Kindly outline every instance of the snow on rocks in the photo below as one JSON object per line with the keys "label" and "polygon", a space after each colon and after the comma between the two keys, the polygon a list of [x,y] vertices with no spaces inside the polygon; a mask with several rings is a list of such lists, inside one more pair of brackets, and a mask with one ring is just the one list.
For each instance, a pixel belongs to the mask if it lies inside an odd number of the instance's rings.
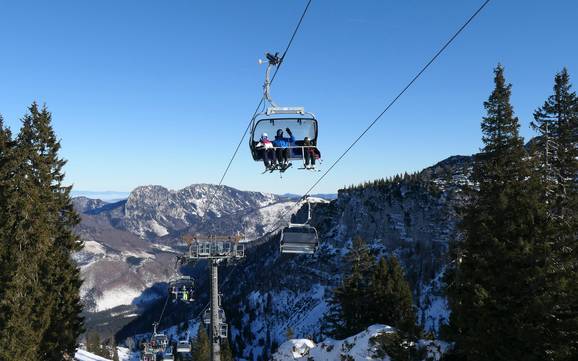
{"label": "snow on rocks", "polygon": [[[376,337],[384,334],[395,333],[395,329],[389,326],[380,324],[376,324],[369,327],[364,331],[355,335],[342,340],[335,340],[330,338],[317,344],[310,340],[306,339],[296,339],[290,340],[282,344],[273,356],[273,361],[289,361],[293,360],[302,361],[330,361],[339,360],[362,361],[375,360],[388,361],[391,359],[386,355],[382,357],[376,355],[377,348],[374,340]],[[450,345],[444,342],[435,340],[417,340],[417,347],[425,351],[425,360],[440,361],[444,353],[448,351]]]}
{"label": "snow on rocks", "polygon": [[293,339],[295,340],[290,340],[282,344],[279,348],[277,352],[274,356],[274,360],[296,360],[304,357],[308,355],[311,349],[312,349],[316,346],[314,342],[310,340],[306,339]]}
{"label": "snow on rocks", "polygon": [[96,304],[95,311],[97,312],[111,309],[121,305],[125,305],[130,304],[137,298],[141,296],[142,290],[129,287],[116,287],[118,288],[109,289],[105,290],[102,294],[102,296],[96,298]]}
{"label": "snow on rocks", "polygon": [[83,349],[78,349],[75,355],[74,360],[79,361],[112,361],[109,359],[107,359],[88,352],[89,351],[81,350]]}
{"label": "snow on rocks", "polygon": [[382,334],[396,332],[392,327],[384,325],[377,324],[371,326],[366,330],[358,334],[342,340],[338,340],[328,339],[316,345],[313,341],[300,339],[287,341],[280,346],[278,352],[273,355],[273,361],[279,361],[299,360],[302,361],[329,361],[346,359],[354,361],[381,360],[389,360],[389,358],[374,358],[374,347],[372,338]]}

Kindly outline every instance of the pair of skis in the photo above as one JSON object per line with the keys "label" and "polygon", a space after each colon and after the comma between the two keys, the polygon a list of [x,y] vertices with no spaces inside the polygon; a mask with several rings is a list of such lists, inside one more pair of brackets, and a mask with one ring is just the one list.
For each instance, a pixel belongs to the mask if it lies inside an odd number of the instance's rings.
{"label": "pair of skis", "polygon": [[279,164],[273,165],[268,168],[266,168],[264,172],[262,174],[268,173],[266,172],[272,173],[277,170],[281,173],[283,173],[289,168],[292,166],[292,163],[288,163],[286,164]]}

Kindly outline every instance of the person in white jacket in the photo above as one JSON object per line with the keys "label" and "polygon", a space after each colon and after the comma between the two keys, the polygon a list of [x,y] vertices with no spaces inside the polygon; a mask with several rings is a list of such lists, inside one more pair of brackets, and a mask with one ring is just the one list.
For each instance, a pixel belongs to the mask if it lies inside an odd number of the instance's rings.
{"label": "person in white jacket", "polygon": [[262,150],[262,155],[264,163],[266,169],[270,169],[275,166],[276,162],[276,156],[274,146],[272,142],[268,138],[268,134],[264,132],[261,136],[259,143],[257,143],[256,148]]}

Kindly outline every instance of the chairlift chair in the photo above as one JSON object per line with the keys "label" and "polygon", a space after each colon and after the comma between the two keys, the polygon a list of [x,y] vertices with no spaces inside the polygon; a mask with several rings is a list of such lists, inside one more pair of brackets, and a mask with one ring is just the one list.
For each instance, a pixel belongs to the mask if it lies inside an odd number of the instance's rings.
{"label": "chairlift chair", "polygon": [[168,346],[163,353],[162,358],[163,361],[174,361],[175,359],[173,352],[172,347]]}
{"label": "chairlift chair", "polygon": [[305,196],[305,200],[307,204],[307,222],[300,224],[291,223],[286,227],[282,229],[280,239],[280,249],[281,253],[292,254],[314,254],[319,246],[318,232],[315,228],[308,224],[311,219],[311,205],[308,196]]}
{"label": "chairlift chair", "polygon": [[141,360],[144,361],[156,361],[156,356],[154,352],[150,351],[146,350],[148,351],[143,352],[141,356]]}
{"label": "chairlift chair", "polygon": [[221,338],[227,338],[228,336],[228,324],[226,323],[220,323],[219,326],[219,334]]}
{"label": "chairlift chair", "polygon": [[[204,311],[203,318],[204,323],[208,325],[209,324],[211,323],[211,311],[210,307]],[[218,313],[219,321],[220,323],[224,323],[226,322],[226,318],[225,313],[223,309],[219,307]]]}
{"label": "chairlift chair", "polygon": [[[317,148],[318,138],[318,122],[316,118],[312,113],[306,112],[303,107],[280,107],[271,99],[270,92],[270,82],[269,78],[271,69],[281,63],[281,59],[276,55],[266,54],[269,63],[267,67],[264,89],[264,98],[271,106],[264,112],[258,114],[252,119],[251,136],[249,140],[249,144],[252,156],[255,161],[263,161],[264,157],[268,156],[264,148],[259,146],[261,142],[261,136],[264,132],[270,135],[270,140],[273,141],[277,130],[281,130],[290,129],[295,139],[294,144],[290,144],[288,160],[302,160],[305,165],[306,153],[312,152],[312,157],[320,158],[320,153]],[[311,145],[305,145],[305,138],[309,139]],[[278,148],[272,148],[276,151]]]}
{"label": "chairlift chair", "polygon": [[157,352],[164,351],[167,347],[169,343],[169,339],[166,335],[162,333],[158,333],[157,330],[158,323],[153,323],[154,329],[150,344],[151,347]]}
{"label": "chairlift chair", "polygon": [[190,302],[194,301],[194,279],[189,276],[182,276],[169,282],[169,292],[171,296],[175,300],[186,302]]}
{"label": "chairlift chair", "polygon": [[315,228],[306,224],[290,224],[282,230],[280,243],[281,253],[306,254],[314,254],[319,246],[318,234]]}
{"label": "chairlift chair", "polygon": [[191,351],[191,343],[185,340],[179,340],[177,344],[177,352],[180,353],[187,353]]}

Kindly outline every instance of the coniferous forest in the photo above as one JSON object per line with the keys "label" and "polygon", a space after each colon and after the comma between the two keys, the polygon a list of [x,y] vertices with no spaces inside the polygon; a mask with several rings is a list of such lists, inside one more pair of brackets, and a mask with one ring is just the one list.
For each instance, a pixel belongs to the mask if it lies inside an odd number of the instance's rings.
{"label": "coniferous forest", "polygon": [[[338,286],[333,288],[321,333],[339,339],[349,337],[377,323],[393,326],[398,332],[375,339],[377,351],[396,360],[422,360],[424,356],[416,346],[417,339],[435,337],[450,341],[453,348],[443,357],[447,360],[482,361],[531,360],[572,361],[578,358],[578,102],[566,68],[556,74],[551,94],[535,111],[531,127],[537,134],[527,144],[520,134],[520,123],[511,100],[513,88],[507,81],[504,66],[498,65],[494,71],[494,88],[484,103],[485,115],[481,121],[483,149],[475,155],[470,182],[461,189],[466,200],[458,210],[460,216],[459,233],[453,241],[445,274],[445,290],[451,312],[449,322],[438,335],[427,335],[417,322],[412,291],[402,264],[394,255],[378,255],[360,238],[353,239],[346,258],[347,270]],[[73,231],[80,220],[72,205],[69,186],[64,185],[63,159],[59,157],[60,143],[51,126],[51,112],[33,102],[23,118],[18,134],[14,134],[0,121],[0,360],[62,360],[71,358],[84,331],[80,294],[81,278],[72,255],[82,248],[82,241]],[[399,182],[420,183],[419,174],[405,175],[346,188],[351,191],[369,188],[386,189]],[[206,330],[201,327],[192,345],[194,360],[209,360],[209,340]],[[232,360],[231,348],[227,340],[223,345],[225,359]],[[96,334],[88,344],[96,350],[101,348]]]}

